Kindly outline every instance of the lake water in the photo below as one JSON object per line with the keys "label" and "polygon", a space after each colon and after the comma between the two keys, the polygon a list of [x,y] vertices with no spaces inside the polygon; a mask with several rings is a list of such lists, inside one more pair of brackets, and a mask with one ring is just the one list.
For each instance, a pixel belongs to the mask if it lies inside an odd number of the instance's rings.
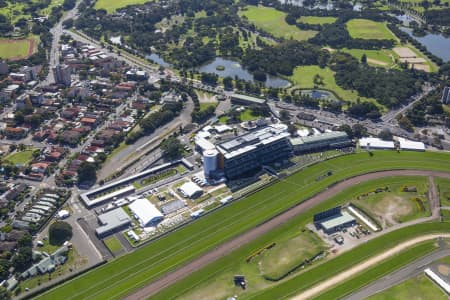
{"label": "lake water", "polygon": [[[213,73],[218,75],[221,77],[230,77],[234,78],[237,77],[240,79],[248,81],[254,81],[253,75],[248,71],[241,66],[238,62],[228,59],[218,57],[213,61],[198,68],[199,73]],[[287,86],[291,83],[284,79],[275,76],[267,75],[267,79],[265,83],[264,83],[266,87],[278,88],[282,88]],[[217,70],[217,66],[222,66],[226,68],[223,70]]]}
{"label": "lake water", "polygon": [[146,59],[150,59],[151,60],[155,63],[159,65],[167,68],[172,66],[171,64],[165,61],[162,57],[155,53],[150,54],[152,55],[145,55]]}
{"label": "lake water", "polygon": [[444,36],[440,34],[428,33],[422,37],[417,37],[412,34],[412,28],[400,27],[401,30],[407,33],[426,47],[430,52],[439,57],[445,61],[450,61],[450,38]]}

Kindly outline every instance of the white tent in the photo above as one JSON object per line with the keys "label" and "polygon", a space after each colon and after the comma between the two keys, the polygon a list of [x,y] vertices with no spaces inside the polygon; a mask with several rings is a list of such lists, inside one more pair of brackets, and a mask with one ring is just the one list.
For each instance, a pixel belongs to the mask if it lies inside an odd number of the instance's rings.
{"label": "white tent", "polygon": [[203,192],[203,190],[196,184],[192,182],[188,182],[184,184],[178,189],[183,193],[183,195],[189,198],[194,198],[200,196]]}
{"label": "white tent", "polygon": [[129,208],[139,221],[143,227],[151,226],[160,221],[164,218],[161,212],[149,201],[146,199],[142,198],[136,200],[128,206]]}
{"label": "white tent", "polygon": [[378,138],[372,138],[368,137],[370,138],[361,138],[359,141],[360,147],[363,148],[367,147],[369,145],[370,148],[373,149],[395,149],[394,142],[392,141],[384,141]]}

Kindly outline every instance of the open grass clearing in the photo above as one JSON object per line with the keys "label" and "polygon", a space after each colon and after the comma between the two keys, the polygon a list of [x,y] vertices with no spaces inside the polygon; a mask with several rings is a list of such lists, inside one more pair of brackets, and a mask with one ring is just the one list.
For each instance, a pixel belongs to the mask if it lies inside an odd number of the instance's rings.
{"label": "open grass clearing", "polygon": [[322,25],[325,24],[329,24],[333,23],[338,19],[335,17],[329,17],[311,16],[303,16],[297,19],[298,24],[299,23],[303,23],[315,25],[318,24]]}
{"label": "open grass clearing", "polygon": [[[396,224],[431,215],[429,203],[427,197],[428,187],[427,182],[427,178],[419,177],[408,177],[406,178],[390,178],[388,181],[384,180],[379,181],[380,184],[365,191],[364,193],[352,198],[351,201],[360,208],[361,208],[373,218],[379,222],[384,228]],[[417,187],[417,192],[404,192],[403,187]],[[389,189],[386,191],[375,192],[376,189]]]}
{"label": "open grass clearing", "polygon": [[[302,66],[294,68],[294,74],[287,79],[291,80],[294,84],[294,87],[305,89],[323,89],[333,91],[342,101],[356,102],[358,98],[362,101],[369,101],[377,103],[375,99],[370,98],[360,97],[356,91],[346,90],[337,85],[334,76],[334,72],[327,67],[322,69],[318,66]],[[316,85],[314,82],[314,78],[316,74],[322,77],[323,85]]]}
{"label": "open grass clearing", "polygon": [[[259,119],[264,116],[257,113],[251,109],[249,107],[241,112],[240,113],[239,118],[241,122],[246,122],[255,120]],[[219,117],[219,122],[224,124],[228,122],[229,117],[226,115]]]}
{"label": "open grass clearing", "polygon": [[350,54],[356,58],[360,61],[363,55],[365,54],[370,65],[388,67],[394,66],[395,53],[391,50],[387,49],[377,50],[352,49],[344,48],[339,51],[345,52]]}
{"label": "open grass clearing", "polygon": [[366,300],[382,300],[401,299],[418,300],[427,299],[440,300],[444,300],[449,299],[442,290],[425,275],[421,273],[421,275],[411,278],[399,284],[381,292],[370,297]]}
{"label": "open grass clearing", "polygon": [[280,38],[300,40],[306,40],[316,35],[317,31],[307,30],[301,30],[294,25],[290,25],[286,23],[285,19],[286,13],[276,10],[277,9],[261,6],[247,6],[244,10],[239,12],[240,17],[244,16],[252,23],[257,27],[271,34],[276,37]]}
{"label": "open grass clearing", "polygon": [[7,161],[15,165],[17,164],[22,165],[28,164],[32,159],[34,150],[23,150],[25,151],[16,152],[9,155],[4,158],[4,161]]}
{"label": "open grass clearing", "polygon": [[293,236],[288,236],[283,240],[279,242],[271,249],[264,252],[258,262],[262,274],[271,278],[278,278],[286,274],[290,270],[304,261],[313,257],[322,251],[326,249],[325,243],[313,232],[307,229],[298,233],[294,233]]}
{"label": "open grass clearing", "polygon": [[350,19],[346,24],[347,29],[349,33],[352,38],[369,39],[378,39],[383,40],[381,39],[392,40],[397,40],[391,31],[387,28],[385,23],[377,22],[371,20],[365,19]]}
{"label": "open grass clearing", "polygon": [[[224,207],[176,231],[96,269],[61,285],[36,298],[39,299],[119,299],[136,289],[191,260],[264,221],[284,211],[289,207],[304,200],[321,191],[332,184],[355,175],[379,170],[396,169],[415,169],[448,171],[450,167],[450,155],[442,152],[414,152],[374,151],[374,156],[369,156],[366,152],[338,157],[309,167],[279,182],[273,184],[260,191]],[[236,250],[233,254],[222,258],[196,273],[172,286],[154,298],[171,299],[198,285],[219,272],[229,268],[230,264],[240,263],[250,253],[262,247],[299,223],[306,215],[302,215],[274,229],[267,234]],[[372,255],[395,244],[399,241],[427,232],[448,229],[448,224],[432,223],[409,227],[402,231],[388,234],[385,239],[366,243],[361,250],[333,264],[317,271],[311,277],[311,268],[305,281],[300,281],[302,287],[331,274],[327,270],[338,271],[347,268],[349,263],[355,263],[355,257],[363,259],[368,254]],[[314,180],[328,170],[333,171],[333,175],[318,181]],[[317,206],[318,211],[328,208],[330,204]],[[288,292],[293,288],[290,282],[284,291]],[[296,280],[294,284],[295,288],[301,288]],[[274,300],[280,297],[269,297]]]}
{"label": "open grass clearing", "polygon": [[120,252],[122,249],[122,245],[118,239],[113,235],[103,240],[108,249],[114,254]]}
{"label": "open grass clearing", "polygon": [[95,4],[94,8],[98,10],[99,9],[105,9],[108,13],[112,13],[118,9],[121,8],[131,5],[143,4],[147,2],[152,2],[152,0],[102,0],[98,0]]}

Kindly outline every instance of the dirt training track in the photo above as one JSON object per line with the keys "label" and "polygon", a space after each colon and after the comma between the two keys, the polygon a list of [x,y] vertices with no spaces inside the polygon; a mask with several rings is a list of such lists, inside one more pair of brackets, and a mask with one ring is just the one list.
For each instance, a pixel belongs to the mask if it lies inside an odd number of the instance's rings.
{"label": "dirt training track", "polygon": [[124,298],[127,300],[137,300],[146,299],[167,287],[186,277],[190,274],[205,267],[205,266],[230,253],[234,250],[250,242],[278,226],[279,226],[320,203],[330,198],[336,194],[354,185],[376,179],[393,176],[429,176],[450,178],[450,173],[434,171],[410,170],[393,170],[391,171],[383,171],[370,173],[353,177],[330,186],[321,192],[286,211],[232,239],[224,243],[186,264],[154,281],[137,291]]}

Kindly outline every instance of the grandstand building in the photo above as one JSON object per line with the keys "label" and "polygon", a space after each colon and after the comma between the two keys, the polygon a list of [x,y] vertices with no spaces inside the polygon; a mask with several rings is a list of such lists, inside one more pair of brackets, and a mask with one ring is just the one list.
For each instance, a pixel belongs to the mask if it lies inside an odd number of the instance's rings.
{"label": "grandstand building", "polygon": [[265,164],[278,160],[288,158],[292,153],[292,148],[288,138],[289,134],[285,125],[273,125],[254,131],[250,132],[215,146],[219,152],[218,159],[218,168],[223,170],[226,177],[230,179],[235,178],[249,171],[261,168]]}
{"label": "grandstand building", "polygon": [[293,147],[293,151],[297,154],[315,151],[334,149],[342,148],[347,147],[352,145],[352,141],[345,132],[334,131],[336,132],[327,132],[317,135],[303,137],[299,137],[291,138],[290,141]]}

